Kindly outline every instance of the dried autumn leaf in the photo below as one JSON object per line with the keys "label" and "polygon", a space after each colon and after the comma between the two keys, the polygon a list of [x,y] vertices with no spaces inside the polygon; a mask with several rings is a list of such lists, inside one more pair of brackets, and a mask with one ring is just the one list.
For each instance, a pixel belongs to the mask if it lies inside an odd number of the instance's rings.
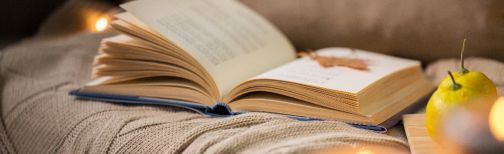
{"label": "dried autumn leaf", "polygon": [[298,53],[298,56],[303,57],[309,57],[312,59],[317,61],[322,67],[327,68],[333,67],[336,66],[340,66],[347,67],[359,70],[366,70],[368,69],[367,64],[365,60],[354,58],[337,57],[321,56],[312,51],[305,51],[307,52],[302,52]]}

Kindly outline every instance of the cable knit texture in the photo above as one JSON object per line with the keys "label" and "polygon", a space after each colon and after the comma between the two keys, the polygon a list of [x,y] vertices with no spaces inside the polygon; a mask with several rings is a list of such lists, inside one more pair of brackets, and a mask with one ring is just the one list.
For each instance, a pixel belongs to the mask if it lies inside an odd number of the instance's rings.
{"label": "cable knit texture", "polygon": [[[208,118],[187,110],[173,107],[116,104],[76,99],[68,95],[69,91],[80,87],[89,80],[91,67],[100,39],[111,34],[81,34],[70,37],[54,40],[29,40],[8,48],[0,53],[2,93],[1,108],[3,123],[0,128],[0,153],[304,153],[331,148],[350,148],[362,145],[375,145],[395,147],[407,152],[407,143],[401,134],[392,136],[354,128],[344,123],[324,121],[304,122],[296,121],[280,115],[263,113],[250,113],[224,118]],[[501,69],[503,64],[496,63]]]}

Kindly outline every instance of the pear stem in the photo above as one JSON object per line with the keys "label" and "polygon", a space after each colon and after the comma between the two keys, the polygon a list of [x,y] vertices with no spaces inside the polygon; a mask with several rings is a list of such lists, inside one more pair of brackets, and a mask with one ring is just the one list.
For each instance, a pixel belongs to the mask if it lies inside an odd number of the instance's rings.
{"label": "pear stem", "polygon": [[457,90],[457,89],[461,88],[461,85],[456,82],[451,72],[449,70],[448,73],[453,83],[452,88],[453,90]]}
{"label": "pear stem", "polygon": [[465,49],[466,42],[467,38],[464,38],[462,46],[460,59],[461,63],[460,65],[461,67],[461,73],[463,74],[469,71],[464,67],[464,56],[463,56]]}

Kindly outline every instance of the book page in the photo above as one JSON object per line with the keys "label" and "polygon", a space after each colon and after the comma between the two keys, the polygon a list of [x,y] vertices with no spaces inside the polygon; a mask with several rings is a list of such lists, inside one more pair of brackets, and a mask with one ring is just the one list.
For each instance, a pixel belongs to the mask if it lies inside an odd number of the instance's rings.
{"label": "book page", "polygon": [[271,71],[261,74],[253,79],[270,79],[287,81],[331,89],[353,93],[357,93],[374,82],[390,74],[405,68],[420,65],[419,61],[410,60],[359,50],[352,50],[348,48],[325,48],[327,49],[318,50],[317,53],[322,56],[328,56],[352,58],[357,58],[365,60],[368,66],[368,70],[358,70],[347,67],[337,66],[326,68],[322,67],[318,62],[307,57],[301,58],[287,64],[281,66]]}
{"label": "book page", "polygon": [[295,57],[295,52],[292,46],[285,37],[269,22],[245,6],[234,0],[141,0],[120,5],[140,21],[153,30],[186,51],[202,64],[214,79],[216,81],[222,96],[239,83],[251,78],[266,71],[293,60]]}
{"label": "book page", "polygon": [[127,22],[136,26],[145,30],[150,30],[147,25],[146,25],[140,21],[132,15],[131,14],[127,12],[122,12],[124,13],[120,13],[113,16],[116,17],[116,18]]}

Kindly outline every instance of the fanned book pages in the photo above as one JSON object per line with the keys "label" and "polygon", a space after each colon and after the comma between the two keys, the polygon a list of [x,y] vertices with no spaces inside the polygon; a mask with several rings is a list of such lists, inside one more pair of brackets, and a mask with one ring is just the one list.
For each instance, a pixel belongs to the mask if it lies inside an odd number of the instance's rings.
{"label": "fanned book pages", "polygon": [[384,55],[366,51],[346,48],[329,48],[318,50],[314,54],[324,57],[337,57],[337,59],[360,59],[367,65],[365,70],[339,65],[328,67],[321,65],[320,61],[309,57],[296,58],[296,52],[286,37],[268,21],[235,0],[141,0],[120,5],[127,11],[117,15],[112,27],[123,34],[103,40],[94,62],[92,81],[80,89],[70,93],[78,97],[116,102],[169,105],[183,107],[208,115],[233,115],[238,113],[255,111],[277,113],[295,116],[326,120],[337,120],[363,126],[391,126],[399,119],[401,114],[421,104],[422,99],[434,88],[422,73],[420,63],[416,61]]}

